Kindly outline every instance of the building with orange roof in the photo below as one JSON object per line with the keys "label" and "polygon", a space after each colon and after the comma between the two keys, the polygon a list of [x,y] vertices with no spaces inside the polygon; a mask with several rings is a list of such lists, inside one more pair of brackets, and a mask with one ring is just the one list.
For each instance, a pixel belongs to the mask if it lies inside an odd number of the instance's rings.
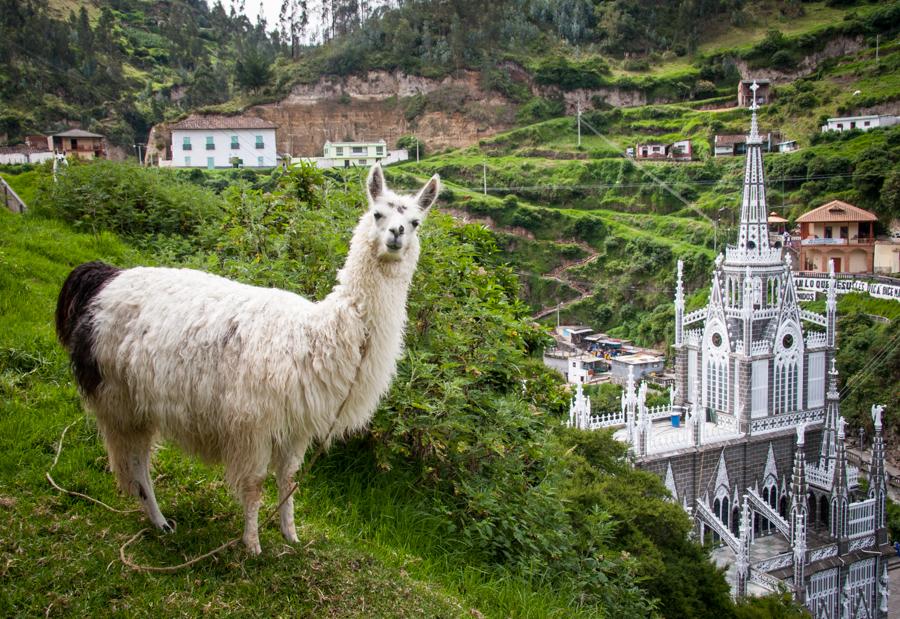
{"label": "building with orange roof", "polygon": [[874,271],[874,251],[875,239],[874,228],[877,217],[872,213],[856,206],[839,200],[834,200],[800,216],[797,221],[800,225],[801,240],[800,249],[800,260],[801,270],[828,273],[828,261],[835,261],[835,272],[854,273],[870,273]]}

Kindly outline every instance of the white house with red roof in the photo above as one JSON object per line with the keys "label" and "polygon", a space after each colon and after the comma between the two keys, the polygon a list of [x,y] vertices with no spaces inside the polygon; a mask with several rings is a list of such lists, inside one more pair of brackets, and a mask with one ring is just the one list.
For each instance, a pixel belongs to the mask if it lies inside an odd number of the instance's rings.
{"label": "white house with red roof", "polygon": [[277,125],[256,116],[193,115],[171,126],[171,160],[160,160],[160,166],[184,168],[200,167],[209,169],[235,167],[235,161],[242,167],[270,168],[277,165],[276,134]]}

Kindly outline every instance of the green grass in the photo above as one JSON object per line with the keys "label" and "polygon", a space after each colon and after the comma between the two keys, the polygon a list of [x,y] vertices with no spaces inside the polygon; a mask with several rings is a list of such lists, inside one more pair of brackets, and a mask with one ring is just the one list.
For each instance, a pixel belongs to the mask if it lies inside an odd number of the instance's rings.
{"label": "green grass", "polygon": [[37,189],[40,172],[35,170],[18,174],[0,173],[0,177],[4,179],[22,200],[25,202],[26,206],[33,204]]}
{"label": "green grass", "polygon": [[[241,616],[464,617],[474,608],[489,617],[578,617],[573,601],[541,585],[472,568],[435,525],[426,508],[428,499],[402,483],[387,484],[367,467],[336,480],[326,457],[296,495],[300,545],[285,545],[274,524],[261,531],[264,555],[250,558],[239,545],[214,558],[175,575],[132,573],[117,559],[119,546],[148,523],[141,513],[116,514],[79,499],[59,494],[45,480],[62,429],[75,421],[53,474],[59,484],[127,510],[137,505],[117,492],[93,418],[84,415],[63,351],[56,344],[52,321],[56,295],[70,268],[79,263],[99,258],[122,266],[156,263],[153,255],[136,251],[109,234],[83,235],[58,222],[0,212],[0,385],[0,577],[0,616],[200,615],[209,612]],[[225,487],[220,467],[206,466],[163,444],[155,457],[156,491],[163,512],[179,524],[173,536],[148,533],[129,550],[137,563],[160,565],[180,563],[240,534],[243,522],[239,507]],[[274,483],[268,485],[261,517],[276,504]]]}

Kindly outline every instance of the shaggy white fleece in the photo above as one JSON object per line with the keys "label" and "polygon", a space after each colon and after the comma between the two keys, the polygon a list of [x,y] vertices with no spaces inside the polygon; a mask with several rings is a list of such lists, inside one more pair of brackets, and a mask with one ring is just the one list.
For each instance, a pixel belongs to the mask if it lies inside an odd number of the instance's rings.
{"label": "shaggy white fleece", "polygon": [[[244,505],[245,519],[244,541],[250,551],[259,554],[258,513],[262,483],[272,462],[283,499],[312,439],[323,440],[365,427],[393,377],[403,344],[407,294],[419,255],[418,226],[440,192],[439,178],[436,174],[416,196],[401,196],[387,189],[380,165],[371,168],[367,181],[369,207],[355,229],[346,263],[338,275],[338,286],[318,304],[289,292],[246,285],[198,271],[162,268],[135,268],[123,271],[101,290],[92,304],[96,357],[103,383],[87,404],[96,414],[120,485],[140,498],[149,518],[161,529],[169,526],[157,507],[149,475],[150,446],[159,436],[209,461],[224,462],[226,479]],[[288,541],[297,541],[293,517],[293,502],[289,499],[281,509],[281,529]],[[344,414],[328,434],[345,399]]]}

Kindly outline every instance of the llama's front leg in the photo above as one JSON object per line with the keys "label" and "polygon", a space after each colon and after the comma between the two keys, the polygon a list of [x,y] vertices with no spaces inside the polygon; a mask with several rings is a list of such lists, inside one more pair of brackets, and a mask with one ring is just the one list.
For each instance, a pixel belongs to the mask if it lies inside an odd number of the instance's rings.
{"label": "llama's front leg", "polygon": [[108,428],[103,431],[111,466],[116,475],[121,489],[139,499],[144,512],[153,525],[164,532],[173,532],[173,527],[162,514],[157,503],[150,473],[152,434],[144,432],[125,433],[117,429]]}
{"label": "llama's front leg", "polygon": [[276,470],[276,477],[279,493],[281,531],[285,539],[292,544],[298,542],[294,518],[294,504],[292,491],[294,482],[294,477],[298,469],[308,443],[304,443],[301,449],[292,453],[281,455]]}
{"label": "llama's front leg", "polygon": [[261,499],[264,476],[258,476],[244,481],[240,489],[240,497],[243,505],[245,522],[244,526],[243,541],[249,552],[255,555],[261,554],[261,548],[258,530],[258,517]]}

